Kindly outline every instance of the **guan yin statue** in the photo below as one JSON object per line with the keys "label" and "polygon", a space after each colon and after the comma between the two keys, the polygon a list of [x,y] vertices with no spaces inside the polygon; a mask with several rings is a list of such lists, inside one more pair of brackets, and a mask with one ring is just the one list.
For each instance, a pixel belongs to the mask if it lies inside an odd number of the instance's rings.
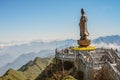
{"label": "guan yin statue", "polygon": [[78,41],[79,48],[80,47],[85,47],[89,46],[91,41],[88,39],[87,40],[87,36],[89,36],[89,33],[87,29],[87,22],[88,20],[85,12],[83,8],[81,10],[81,16],[79,25],[80,29],[80,37],[81,37]]}

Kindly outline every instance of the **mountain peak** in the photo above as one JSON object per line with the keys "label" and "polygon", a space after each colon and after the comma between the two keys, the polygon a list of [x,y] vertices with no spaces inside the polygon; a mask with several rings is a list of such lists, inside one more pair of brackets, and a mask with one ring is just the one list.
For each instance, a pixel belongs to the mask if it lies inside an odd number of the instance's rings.
{"label": "mountain peak", "polygon": [[35,61],[30,61],[26,64],[24,65],[18,70],[17,71],[11,68],[5,73],[7,74],[4,74],[1,78],[0,76],[0,80],[10,80],[8,79],[13,80],[25,80],[29,79],[32,80],[30,79],[34,80],[38,75],[39,77],[39,74],[43,71],[41,70],[45,70],[44,69],[47,65],[49,63],[48,60],[49,59],[48,57],[46,61],[46,57],[45,59],[43,58],[37,57],[33,60]]}
{"label": "mountain peak", "polygon": [[43,59],[39,57],[36,57],[34,61],[34,62],[41,61]]}

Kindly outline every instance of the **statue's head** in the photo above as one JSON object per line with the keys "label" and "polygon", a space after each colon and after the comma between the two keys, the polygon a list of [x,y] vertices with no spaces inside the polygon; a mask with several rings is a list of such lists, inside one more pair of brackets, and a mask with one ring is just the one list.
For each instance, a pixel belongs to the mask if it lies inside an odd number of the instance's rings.
{"label": "statue's head", "polygon": [[84,14],[85,12],[83,8],[81,10],[81,14]]}

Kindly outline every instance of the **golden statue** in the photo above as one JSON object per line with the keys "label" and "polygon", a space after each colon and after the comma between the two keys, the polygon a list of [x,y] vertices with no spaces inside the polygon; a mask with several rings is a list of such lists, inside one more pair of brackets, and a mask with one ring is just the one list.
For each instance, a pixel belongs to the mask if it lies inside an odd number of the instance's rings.
{"label": "golden statue", "polygon": [[88,21],[87,17],[83,8],[81,10],[81,15],[82,15],[80,19],[79,28],[80,26],[80,32],[81,40],[85,40],[89,34],[88,30],[87,29],[87,21]]}
{"label": "golden statue", "polygon": [[79,41],[78,39],[78,43],[80,47],[85,47],[89,46],[91,41],[87,39],[87,37],[89,34],[88,30],[87,29],[87,21],[88,21],[87,17],[83,8],[81,10],[81,16],[79,25],[80,29],[80,37],[81,37]]}

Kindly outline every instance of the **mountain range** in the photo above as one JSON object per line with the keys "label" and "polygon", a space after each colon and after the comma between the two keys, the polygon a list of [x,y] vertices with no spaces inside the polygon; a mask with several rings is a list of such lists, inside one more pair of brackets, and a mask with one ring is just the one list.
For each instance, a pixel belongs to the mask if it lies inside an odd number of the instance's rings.
{"label": "mountain range", "polygon": [[[77,41],[72,39],[68,39],[68,40],[59,41],[43,42],[33,41],[35,42],[26,43],[18,45],[7,46],[5,47],[0,48],[0,55],[1,53],[0,60],[0,75],[2,75],[10,68],[12,68],[16,70],[20,68],[20,67],[36,57],[40,57],[43,58],[51,56],[54,56],[55,52],[54,53],[55,48],[58,48],[59,49],[71,46],[77,45]],[[116,49],[120,50],[120,36],[118,35],[114,35],[110,36],[100,37],[99,38],[92,40],[92,45],[95,45],[97,47],[101,47],[114,48],[118,48]]]}
{"label": "mountain range", "polygon": [[114,35],[110,36],[100,37],[94,40],[93,39],[93,43],[101,43],[102,42],[108,44],[114,44],[114,43],[118,45],[120,45],[120,35]]}
{"label": "mountain range", "polygon": [[[71,39],[68,40],[60,41],[44,42],[33,42],[26,44],[17,45],[6,47],[8,48],[7,50],[5,46],[5,51],[2,53],[0,54],[5,54],[6,51],[8,53],[9,51],[14,53],[15,51],[15,55],[20,55],[16,58],[17,59],[12,58],[8,60],[7,61],[6,57],[2,57],[2,59],[1,57],[2,61],[6,61],[6,64],[5,65],[1,64],[0,65],[0,75],[2,75],[10,68],[12,68],[16,70],[18,69],[23,65],[29,61],[34,59],[35,57],[39,57],[43,58],[47,57],[52,56],[55,54],[55,51],[54,51],[56,47],[60,48],[64,48],[70,46],[71,46],[76,43],[76,41]],[[10,53],[8,56],[8,58],[10,54],[11,55],[15,57],[14,54]],[[25,50],[22,49],[26,48],[25,49]],[[29,53],[24,53],[27,52]],[[22,48],[23,47],[25,48]],[[22,53],[19,53],[20,52]],[[14,62],[13,60],[14,59]],[[12,63],[11,61],[12,60]]]}
{"label": "mountain range", "polygon": [[0,57],[0,61],[1,65],[0,68],[2,65],[6,65],[8,62],[12,62],[14,59],[11,55],[7,54],[2,55]]}

